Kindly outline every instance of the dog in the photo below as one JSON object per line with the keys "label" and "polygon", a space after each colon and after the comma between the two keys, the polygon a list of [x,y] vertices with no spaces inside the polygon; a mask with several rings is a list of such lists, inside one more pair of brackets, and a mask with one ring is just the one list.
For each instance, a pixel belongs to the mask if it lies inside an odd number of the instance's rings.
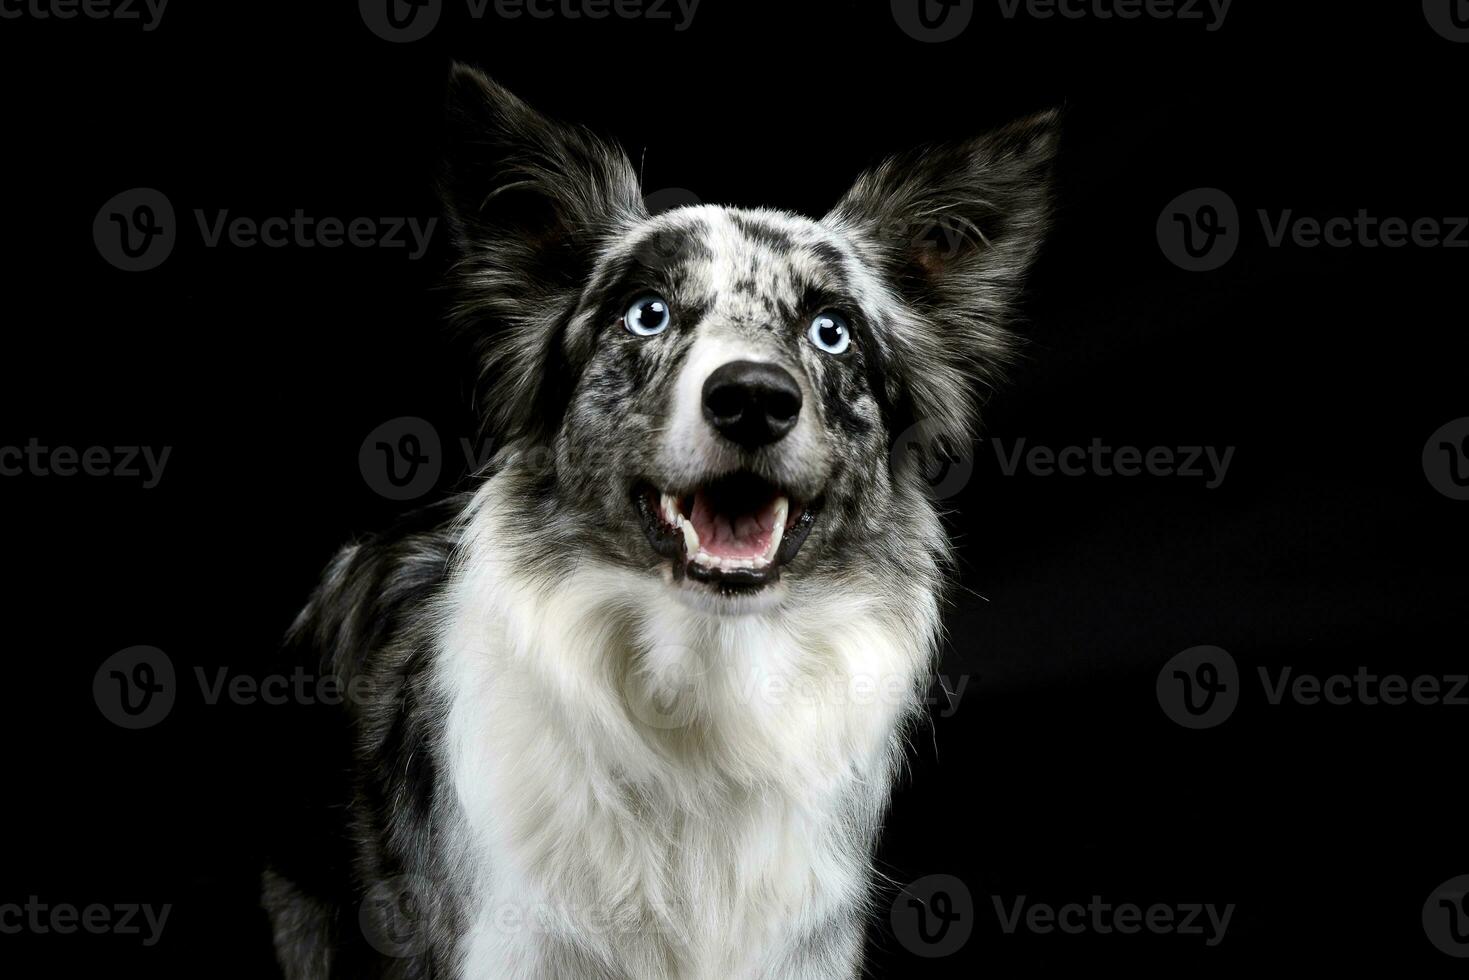
{"label": "dog", "polygon": [[1009,321],[1050,219],[1059,116],[1050,110],[971,140],[917,150],[876,165],[820,221],[774,210],[692,205],[649,215],[627,155],[584,129],[550,120],[468,65],[451,70],[443,193],[454,245],[452,323],[477,358],[477,402],[496,451],[473,488],[339,552],[289,633],[287,657],[318,664],[354,691],[330,736],[300,748],[310,768],[295,790],[316,800],[288,823],[263,883],[278,959],[289,980],[344,978],[816,980],[859,976],[875,886],[872,853],[905,745],[933,671],[950,547],[918,455],[892,447],[971,441],[978,408],[1018,348]]}

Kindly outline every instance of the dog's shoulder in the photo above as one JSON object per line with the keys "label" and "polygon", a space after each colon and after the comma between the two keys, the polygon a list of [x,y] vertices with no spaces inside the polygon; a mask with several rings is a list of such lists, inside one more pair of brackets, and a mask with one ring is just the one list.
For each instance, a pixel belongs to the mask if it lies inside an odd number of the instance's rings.
{"label": "dog's shoulder", "polygon": [[356,919],[365,894],[388,886],[409,867],[400,852],[387,846],[389,822],[396,818],[426,833],[426,810],[436,782],[429,747],[431,726],[421,690],[428,672],[421,670],[430,645],[435,598],[449,576],[467,497],[457,496],[406,514],[384,529],[338,549],[287,634],[282,660],[310,676],[331,677],[338,695],[331,700],[296,705],[279,717],[276,735],[290,749],[272,770],[280,809],[268,832],[262,895],[281,962],[290,980],[365,975],[375,954],[365,942]]}
{"label": "dog's shoulder", "polygon": [[314,659],[346,684],[368,668],[374,654],[419,628],[435,595],[446,581],[459,535],[459,521],[469,498],[459,495],[407,513],[385,529],[341,547],[328,564],[314,592],[288,632],[288,646],[296,648],[302,659]]}

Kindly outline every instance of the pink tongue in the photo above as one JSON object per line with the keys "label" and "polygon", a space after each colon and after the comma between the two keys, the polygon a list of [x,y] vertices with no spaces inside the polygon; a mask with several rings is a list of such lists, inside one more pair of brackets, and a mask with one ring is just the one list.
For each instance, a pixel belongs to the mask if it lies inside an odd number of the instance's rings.
{"label": "pink tongue", "polygon": [[690,519],[699,538],[701,550],[720,558],[752,558],[762,556],[769,546],[774,522],[774,501],[767,502],[757,513],[734,514],[718,513],[712,508],[705,494],[701,491],[696,494]]}

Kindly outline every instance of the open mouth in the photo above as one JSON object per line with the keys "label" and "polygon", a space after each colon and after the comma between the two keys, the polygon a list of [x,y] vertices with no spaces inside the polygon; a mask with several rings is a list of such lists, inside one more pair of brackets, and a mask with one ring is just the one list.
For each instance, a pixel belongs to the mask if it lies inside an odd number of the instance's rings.
{"label": "open mouth", "polygon": [[731,591],[759,589],[778,580],[781,568],[795,557],[815,522],[816,508],[791,499],[778,487],[753,474],[739,471],[686,491],[670,492],[644,482],[635,487],[633,497],[653,549],[673,562],[675,580],[685,577]]}

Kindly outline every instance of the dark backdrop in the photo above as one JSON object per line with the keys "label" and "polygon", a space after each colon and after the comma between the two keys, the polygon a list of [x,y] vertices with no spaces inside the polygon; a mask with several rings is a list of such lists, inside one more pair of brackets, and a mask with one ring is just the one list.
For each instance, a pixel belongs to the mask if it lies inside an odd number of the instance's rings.
{"label": "dark backdrop", "polygon": [[[1105,964],[1180,975],[1352,965],[1463,972],[1425,933],[1422,909],[1437,886],[1468,871],[1462,802],[1466,705],[1269,702],[1257,673],[1449,675],[1463,671],[1468,504],[1422,452],[1436,429],[1468,414],[1462,283],[1469,251],[1440,247],[1271,247],[1255,212],[1442,219],[1465,214],[1462,91],[1469,48],[1435,32],[1418,5],[1236,3],[1218,31],[1197,21],[1006,18],[988,1],[957,40],[925,44],[901,29],[887,4],[704,1],[686,31],[665,20],[470,19],[454,1],[427,39],[395,44],[372,34],[353,5],[174,2],[154,30],[114,20],[0,19],[6,184],[0,446],[172,448],[162,480],[22,474],[0,478],[6,564],[4,902],[172,905],[159,942],[118,934],[0,934],[0,961],[159,976],[272,975],[254,878],[281,752],[303,753],[267,704],[207,703],[195,674],[258,677],[333,548],[409,506],[377,494],[358,464],[364,437],[392,418],[423,417],[443,439],[443,472],[425,501],[458,483],[466,371],[441,338],[443,235],[419,261],[394,248],[205,247],[193,215],[430,218],[443,79],[452,56],[473,61],[550,113],[590,123],[629,146],[650,190],[683,188],[705,201],[824,212],[861,168],[890,150],[967,135],[1044,106],[1067,106],[1057,226],[1024,303],[1028,358],[990,406],[971,474],[940,475],[963,557],[942,670],[958,704],[938,701],[888,821],[880,866],[899,885],[939,874],[961,947],[944,957],[890,925],[885,898],[869,942],[871,975],[1039,976]],[[1235,904],[1223,941],[1197,935],[1005,932],[995,910],[1026,903]],[[1006,474],[989,440],[1032,446],[1234,447],[1226,477]],[[116,193],[155,187],[177,211],[174,251],[152,271],[122,272],[94,244],[93,220]],[[104,660],[137,644],[164,650],[178,675],[171,712],[152,727],[130,731],[109,721],[92,688]],[[1213,271],[1187,271],[1167,258],[1155,230],[1171,200],[1197,187],[1223,190],[1239,209],[1234,258]],[[1232,654],[1238,707],[1223,723],[1191,730],[1167,714],[1174,655],[1205,644]]]}

